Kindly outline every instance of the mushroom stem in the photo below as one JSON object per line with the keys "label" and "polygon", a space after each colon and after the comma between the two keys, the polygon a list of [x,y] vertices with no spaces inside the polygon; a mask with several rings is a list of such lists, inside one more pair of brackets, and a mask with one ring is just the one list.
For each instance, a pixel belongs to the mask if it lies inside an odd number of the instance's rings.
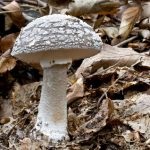
{"label": "mushroom stem", "polygon": [[38,130],[49,137],[51,140],[55,141],[62,140],[62,139],[67,137],[67,102],[66,98],[67,78],[67,64],[60,65],[58,64],[59,65],[54,65],[50,67],[43,68],[44,72],[43,73],[43,83],[42,87],[41,96],[40,102],[38,110],[37,122],[35,126],[37,130]]}

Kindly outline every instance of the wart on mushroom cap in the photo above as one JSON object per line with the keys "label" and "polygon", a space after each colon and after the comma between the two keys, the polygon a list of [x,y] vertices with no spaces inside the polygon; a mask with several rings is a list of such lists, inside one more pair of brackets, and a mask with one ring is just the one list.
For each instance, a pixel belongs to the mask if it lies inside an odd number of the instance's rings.
{"label": "wart on mushroom cap", "polygon": [[81,20],[74,17],[65,15],[56,14],[54,15],[50,15],[39,18],[28,24],[21,32],[18,38],[17,39],[12,52],[12,55],[27,62],[38,62],[42,59],[56,59],[63,59],[67,58],[78,59],[88,57],[97,53],[98,53],[101,45],[101,41],[99,36],[93,32],[93,29],[86,23]]}
{"label": "wart on mushroom cap", "polygon": [[67,103],[66,96],[67,80],[66,82],[67,75],[66,75],[68,63],[70,63],[72,59],[78,59],[88,57],[93,55],[99,52],[101,48],[102,43],[100,37],[94,32],[90,26],[81,20],[74,17],[65,15],[56,14],[54,15],[50,15],[39,18],[28,24],[21,32],[16,41],[11,54],[16,57],[26,62],[40,63],[43,69],[43,83],[40,102],[38,110],[37,122],[35,126],[37,130],[38,130],[46,135],[51,139],[55,141],[61,140],[67,136]]}

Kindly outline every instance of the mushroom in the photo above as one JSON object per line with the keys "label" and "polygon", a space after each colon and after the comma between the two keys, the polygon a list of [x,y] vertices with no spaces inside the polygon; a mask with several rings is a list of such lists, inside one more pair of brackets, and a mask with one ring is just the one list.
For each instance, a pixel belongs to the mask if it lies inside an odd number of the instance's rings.
{"label": "mushroom", "polygon": [[39,63],[43,69],[43,79],[41,95],[38,111],[37,119],[35,127],[41,133],[48,136],[51,140],[55,141],[62,140],[67,137],[67,102],[66,98],[67,80],[67,69],[68,65],[72,60],[79,59],[92,56],[96,54],[100,51],[102,44],[101,39],[92,29],[88,24],[77,18],[70,16],[58,14],[49,15],[36,19],[25,27],[23,29],[20,34],[17,38],[12,51],[11,55],[25,62],[30,63]]}

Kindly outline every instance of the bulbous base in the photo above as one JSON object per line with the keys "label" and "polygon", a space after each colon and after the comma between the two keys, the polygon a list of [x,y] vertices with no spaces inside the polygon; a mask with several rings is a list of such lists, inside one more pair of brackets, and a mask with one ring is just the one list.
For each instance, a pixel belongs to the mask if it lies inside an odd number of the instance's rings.
{"label": "bulbous base", "polygon": [[68,133],[64,132],[65,133],[61,132],[57,132],[59,131],[53,132],[55,131],[46,132],[48,133],[43,132],[43,130],[37,130],[37,129],[35,126],[30,133],[30,138],[34,140],[41,141],[43,141],[47,143],[51,143],[56,144],[56,143],[65,142],[69,140],[69,138]]}
{"label": "bulbous base", "polygon": [[48,140],[49,141],[54,142],[66,140],[69,140],[68,133],[67,134],[67,129],[66,129],[62,126],[61,128],[61,125],[55,126],[50,123],[48,124],[46,121],[45,123],[38,119],[36,124],[35,126],[36,132],[43,134],[43,135],[47,136]]}

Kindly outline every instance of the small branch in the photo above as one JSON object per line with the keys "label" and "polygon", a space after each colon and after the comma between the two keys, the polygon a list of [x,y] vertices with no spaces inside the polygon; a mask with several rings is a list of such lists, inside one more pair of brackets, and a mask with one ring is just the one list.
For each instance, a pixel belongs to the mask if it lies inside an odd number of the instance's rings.
{"label": "small branch", "polygon": [[[102,100],[105,96],[106,94],[106,97],[108,92],[111,88],[111,87],[115,86],[115,85],[118,81],[120,78],[119,76],[113,83],[113,84],[110,85],[107,90],[103,93],[99,99],[97,105],[97,107],[98,109],[100,105]],[[122,75],[123,76],[125,73],[122,74]]]}
{"label": "small branch", "polygon": [[134,36],[128,39],[123,41],[116,45],[115,46],[119,47],[124,45],[132,41],[138,37],[139,36]]}
{"label": "small branch", "polygon": [[47,5],[48,4],[40,0],[37,0],[38,4],[38,6],[46,7]]}
{"label": "small branch", "polygon": [[[127,72],[125,72],[113,82],[114,83],[110,85],[107,90],[103,93],[99,99],[97,104],[97,108],[99,108],[100,105],[103,98],[108,96],[107,95],[107,94],[111,88],[112,87],[118,82],[118,80]],[[107,70],[115,67],[116,65],[117,67],[117,64],[121,61],[119,60],[118,62],[108,68],[103,71],[103,72]]]}

